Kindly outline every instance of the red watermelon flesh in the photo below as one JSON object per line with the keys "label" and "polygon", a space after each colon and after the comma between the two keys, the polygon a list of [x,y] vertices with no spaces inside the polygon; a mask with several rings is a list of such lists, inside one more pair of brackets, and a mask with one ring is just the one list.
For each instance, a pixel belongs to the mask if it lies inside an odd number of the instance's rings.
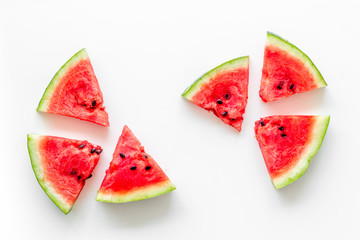
{"label": "red watermelon flesh", "polygon": [[67,62],[63,66],[56,74],[45,91],[37,110],[39,111],[63,115],[77,118],[83,120],[89,121],[104,126],[109,126],[108,115],[103,104],[103,96],[97,79],[95,75],[89,58],[85,49],[83,49],[77,53]]}
{"label": "red watermelon flesh", "polygon": [[259,94],[264,102],[268,102],[287,97],[292,95],[327,86],[327,85],[319,71],[307,55],[295,46],[275,34],[268,33],[265,49],[261,83]]}
{"label": "red watermelon flesh", "polygon": [[175,189],[175,187],[160,167],[150,155],[145,152],[144,148],[139,141],[127,126],[124,126],[123,131],[118,141],[110,166],[106,172],[106,175],[98,192],[96,200],[100,201],[117,203],[135,201],[149,198],[157,196],[173,190]]}
{"label": "red watermelon flesh", "polygon": [[303,175],[307,169],[312,158],[317,152],[321,145],[327,129],[329,121],[329,116],[311,116],[289,115],[263,117],[255,123],[255,134],[257,139],[268,171],[275,188],[281,188],[295,181]]}
{"label": "red watermelon flesh", "polygon": [[28,134],[28,148],[33,170],[40,185],[53,202],[66,214],[71,210],[83,187],[86,179],[90,178],[92,172],[99,160],[102,149],[100,146],[94,145],[86,141],[77,140],[51,136],[38,135],[34,134]]}
{"label": "red watermelon flesh", "polygon": [[225,123],[233,127],[241,132],[241,128],[246,105],[247,105],[248,93],[249,63],[249,56],[241,57],[227,62],[206,73],[195,82],[181,95],[186,99],[207,110],[213,113]]}

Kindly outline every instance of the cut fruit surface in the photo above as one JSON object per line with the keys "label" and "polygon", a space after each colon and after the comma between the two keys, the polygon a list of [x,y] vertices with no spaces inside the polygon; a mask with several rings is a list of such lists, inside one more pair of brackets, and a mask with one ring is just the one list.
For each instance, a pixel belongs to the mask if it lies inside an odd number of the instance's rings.
{"label": "cut fruit surface", "polygon": [[249,64],[249,57],[245,56],[227,62],[213,69],[202,76],[189,87],[185,91],[182,95],[183,97],[208,111],[212,112],[225,123],[233,127],[240,132],[243,120],[243,116],[247,104],[248,94]]}
{"label": "cut fruit surface", "polygon": [[99,86],[98,81],[95,75],[87,53],[86,49],[82,49],[66,62],[55,75],[46,89],[37,109],[38,111],[52,113],[76,118],[92,122],[104,126],[109,126],[108,115],[103,104],[103,96]]}
{"label": "cut fruit surface", "polygon": [[166,193],[175,189],[175,187],[160,167],[150,155],[145,152],[144,148],[139,141],[127,126],[124,126],[122,133],[116,146],[110,166],[106,171],[106,175],[98,192],[96,200],[106,202],[118,203],[136,201],[158,196],[159,195]]}
{"label": "cut fruit surface", "polygon": [[70,212],[84,185],[86,180],[90,177],[93,170],[97,164],[102,150],[100,146],[94,145],[86,141],[77,140],[58,137],[33,134],[28,134],[28,149],[31,160],[32,167],[38,182],[50,199],[66,214]]}
{"label": "cut fruit surface", "polygon": [[264,56],[261,84],[259,94],[261,98],[265,102],[269,102],[294,95],[296,93],[300,93],[327,86],[321,74],[309,57],[294,45],[272,33],[268,32],[267,35]]}
{"label": "cut fruit surface", "polygon": [[281,188],[295,181],[303,175],[307,169],[313,156],[317,153],[321,145],[327,130],[330,118],[329,116],[311,116],[289,115],[276,115],[262,118],[255,123],[255,134],[258,142],[268,171],[273,184],[276,189]]}

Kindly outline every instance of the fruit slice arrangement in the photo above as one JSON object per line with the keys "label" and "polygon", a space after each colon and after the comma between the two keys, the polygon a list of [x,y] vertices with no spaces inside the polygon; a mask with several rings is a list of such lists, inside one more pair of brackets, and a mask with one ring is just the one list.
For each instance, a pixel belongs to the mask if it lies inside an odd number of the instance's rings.
{"label": "fruit slice arrangement", "polygon": [[[329,116],[271,116],[255,122],[255,133],[271,178],[276,189],[281,188],[298,179],[306,170],[312,157],[315,155],[321,144],[329,123]],[[259,94],[261,99],[265,102],[269,102],[291,96],[295,94],[327,86],[327,85],[319,71],[307,55],[291,43],[268,31],[265,46],[261,84]],[[243,57],[222,64],[204,75],[194,83],[184,92],[183,97],[193,102],[203,108],[212,112],[227,124],[231,125],[240,131],[247,100],[248,89],[248,57]]]}
{"label": "fruit slice arrangement", "polygon": [[294,93],[299,93],[327,86],[327,85],[319,71],[307,55],[291,43],[272,33],[268,32],[267,35],[264,56],[261,84],[259,94],[261,98],[264,102],[269,102],[296,94]]}
{"label": "fruit slice arrangement", "polygon": [[225,123],[233,127],[241,132],[241,128],[246,105],[247,105],[248,93],[249,63],[249,57],[245,56],[227,62],[213,69],[202,76],[189,87],[185,91],[182,96],[186,99],[209,111],[213,112],[218,117]]}
{"label": "fruit slice arrangement", "polygon": [[258,142],[268,171],[272,182],[276,189],[281,188],[295,181],[303,175],[307,169],[313,156],[316,154],[320,147],[328,127],[330,116],[307,116],[283,115],[281,116],[271,116],[262,118],[255,123],[255,134]]}
{"label": "fruit slice arrangement", "polygon": [[[101,147],[89,143],[89,142],[58,137],[38,135],[28,135],[28,149],[33,169],[39,183],[45,192],[54,203],[66,214],[70,212],[85,183],[85,180],[92,176],[92,172],[99,160],[99,156],[102,151]],[[103,97],[98,82],[87,54],[86,49],[82,49],[68,60],[55,75],[46,89],[40,102],[37,109],[38,111],[51,113],[73,117],[105,126],[109,126],[108,115],[103,106]]]}
{"label": "fruit slice arrangement", "polygon": [[175,187],[166,175],[155,161],[149,154],[145,152],[144,148],[139,141],[127,126],[124,126],[122,133],[116,146],[110,166],[106,172],[106,175],[98,192],[96,200],[106,202],[118,203],[136,201],[158,196],[159,195],[166,193],[175,189]]}
{"label": "fruit slice arrangement", "polygon": [[108,115],[103,104],[103,96],[88,56],[86,49],[82,49],[66,62],[55,75],[46,89],[37,109],[38,111],[51,113],[73,117],[83,120],[89,121],[104,126],[109,126]]}
{"label": "fruit slice arrangement", "polygon": [[[70,212],[85,183],[85,180],[92,176],[92,172],[99,160],[99,156],[102,151],[101,147],[88,142],[58,137],[28,134],[28,149],[33,169],[39,183],[45,192],[54,203],[66,214]],[[114,154],[115,155],[97,196],[98,201],[119,202],[134,201],[157,196],[175,189],[175,187],[150,155],[146,153],[140,143],[127,126],[125,126]],[[85,49],[82,49],[71,58],[56,74],[47,88],[40,102],[37,110],[73,117],[109,127],[108,115],[103,106],[103,100],[102,93]]]}
{"label": "fruit slice arrangement", "polygon": [[[281,188],[295,181],[303,175],[307,169],[312,158],[317,152],[322,142],[328,127],[330,116],[288,116],[272,116],[261,119],[255,123],[255,133],[267,168],[274,187],[277,189]],[[291,43],[272,33],[268,32],[267,35],[264,56],[261,84],[259,93],[260,97],[264,102],[268,102],[288,97],[292,95],[327,86],[327,85],[319,71],[307,55]]]}
{"label": "fruit slice arrangement", "polygon": [[[318,151],[325,135],[329,122],[329,116],[278,115],[263,118],[255,123],[255,134],[272,181],[277,190],[295,181],[302,176],[307,169],[312,158]],[[102,148],[89,142],[52,136],[28,135],[28,148],[33,170],[40,185],[53,202],[66,214],[71,210],[84,185],[98,162]],[[154,197],[172,191],[175,187],[153,158],[145,152],[144,148],[129,128],[125,126],[119,139],[110,164],[96,198],[99,201],[116,203],[136,201]],[[109,127],[108,115],[103,104],[103,96],[86,51],[84,48],[77,53],[57,72],[44,93],[37,110],[73,117]],[[245,56],[226,62],[206,73],[185,90],[182,97],[213,113],[225,123],[240,131],[248,97],[249,65],[249,57]],[[274,34],[268,32],[265,49],[261,83],[259,94],[263,102],[269,102],[299,93],[326,86],[326,83],[318,70],[306,54],[293,45]]]}
{"label": "fruit slice arrangement", "polygon": [[94,145],[86,141],[77,140],[58,137],[32,134],[28,136],[28,149],[33,170],[40,185],[52,201],[66,214],[70,212],[84,185],[86,180],[92,176],[92,172],[99,160],[100,154],[102,150],[101,146]]}

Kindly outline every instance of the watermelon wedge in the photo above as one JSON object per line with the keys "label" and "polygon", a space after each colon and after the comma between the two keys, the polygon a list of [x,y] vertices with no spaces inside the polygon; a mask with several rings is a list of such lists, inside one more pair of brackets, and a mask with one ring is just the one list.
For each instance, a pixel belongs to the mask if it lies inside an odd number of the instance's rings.
{"label": "watermelon wedge", "polygon": [[85,180],[92,176],[91,174],[98,162],[102,148],[89,142],[64,138],[59,137],[29,134],[27,138],[28,149],[31,160],[32,167],[38,182],[50,199],[66,214],[70,212],[85,183]]}
{"label": "watermelon wedge", "polygon": [[92,122],[104,126],[109,126],[108,115],[103,104],[103,96],[99,86],[98,81],[95,75],[87,53],[86,49],[82,49],[66,62],[55,75],[46,89],[38,106],[37,110],[41,112],[45,112],[68,116]]}
{"label": "watermelon wedge", "polygon": [[258,142],[268,171],[273,184],[277,190],[295,181],[303,175],[307,169],[313,156],[317,153],[322,143],[328,127],[330,116],[311,116],[289,115],[263,117],[255,123],[255,134]]}
{"label": "watermelon wedge", "polygon": [[118,141],[110,166],[106,172],[106,175],[98,192],[96,199],[98,201],[117,203],[136,201],[154,197],[166,193],[175,189],[175,187],[159,166],[150,155],[145,152],[139,141],[127,126],[124,126],[122,133]]}
{"label": "watermelon wedge", "polygon": [[321,74],[309,57],[294,45],[272,33],[268,32],[267,35],[265,49],[261,83],[259,94],[261,98],[264,102],[269,102],[294,95],[296,93],[300,93],[327,86],[327,85]]}
{"label": "watermelon wedge", "polygon": [[212,112],[225,123],[233,127],[241,132],[241,128],[246,105],[247,105],[248,93],[249,65],[249,57],[245,56],[227,62],[213,69],[202,76],[189,87],[185,91],[182,95],[183,97],[208,111]]}

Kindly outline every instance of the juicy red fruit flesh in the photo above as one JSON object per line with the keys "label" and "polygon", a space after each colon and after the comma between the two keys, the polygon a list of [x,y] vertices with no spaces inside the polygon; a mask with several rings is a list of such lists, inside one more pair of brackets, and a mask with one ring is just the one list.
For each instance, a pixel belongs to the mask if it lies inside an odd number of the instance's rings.
{"label": "juicy red fruit flesh", "polygon": [[247,92],[248,80],[247,78],[248,74],[248,68],[241,68],[232,71],[219,74],[213,79],[209,81],[212,84],[204,84],[198,92],[198,93],[193,96],[192,101],[201,107],[212,112],[224,122],[240,131],[242,123],[248,96]]}
{"label": "juicy red fruit flesh", "polygon": [[83,59],[76,63],[76,65],[71,67],[62,77],[65,81],[61,80],[54,92],[48,107],[47,111],[63,115],[70,116],[96,123],[105,126],[109,126],[108,115],[103,106],[103,96],[89,59]]}
{"label": "juicy red fruit flesh", "polygon": [[255,133],[265,160],[266,165],[271,178],[276,178],[286,172],[297,163],[301,154],[311,140],[310,137],[316,120],[311,116],[272,116],[261,119],[255,123]]}
{"label": "juicy red fruit flesh", "polygon": [[262,70],[262,79],[259,94],[264,102],[274,101],[274,100],[290,96],[296,93],[299,93],[311,90],[317,88],[313,74],[307,67],[304,62],[288,53],[288,52],[276,46],[268,45],[265,48],[263,69]]}
{"label": "juicy red fruit flesh", "polygon": [[45,181],[49,182],[56,192],[63,197],[67,203],[72,204],[75,202],[85,183],[85,179],[89,178],[99,159],[99,154],[91,153],[92,148],[101,149],[101,146],[95,146],[86,141],[81,141],[69,139],[64,140],[63,138],[53,137],[46,137],[41,140],[39,147],[41,156],[41,163],[44,170]]}
{"label": "juicy red fruit flesh", "polygon": [[107,172],[100,189],[101,192],[107,192],[117,194],[126,194],[130,191],[153,185],[170,180],[168,178],[159,166],[148,153],[145,152],[144,148],[128,127],[125,126],[119,140],[113,155],[113,159]]}

